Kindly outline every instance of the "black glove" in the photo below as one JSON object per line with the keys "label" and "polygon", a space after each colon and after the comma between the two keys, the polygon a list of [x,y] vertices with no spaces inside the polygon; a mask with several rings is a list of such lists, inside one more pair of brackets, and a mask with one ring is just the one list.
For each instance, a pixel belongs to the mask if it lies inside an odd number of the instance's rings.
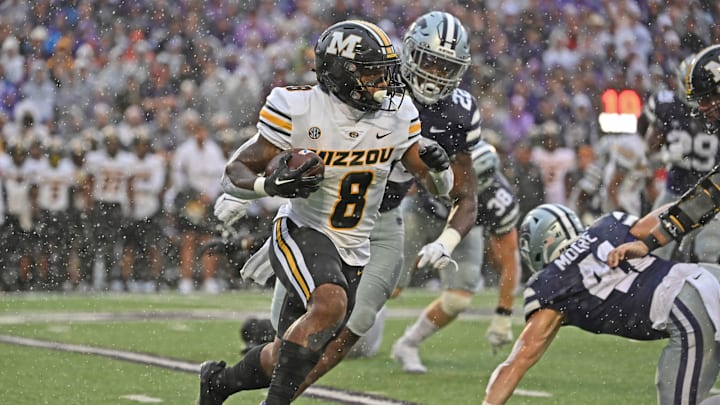
{"label": "black glove", "polygon": [[448,169],[450,165],[450,159],[444,149],[438,144],[432,143],[420,148],[419,156],[428,167],[433,170],[439,172]]}
{"label": "black glove", "polygon": [[310,176],[304,176],[305,173],[321,162],[317,158],[313,158],[306,161],[296,169],[290,169],[287,164],[288,160],[292,157],[288,152],[285,156],[280,159],[277,169],[265,179],[264,186],[266,192],[271,196],[278,196],[286,198],[306,198],[313,192],[317,191],[323,178],[321,174]]}

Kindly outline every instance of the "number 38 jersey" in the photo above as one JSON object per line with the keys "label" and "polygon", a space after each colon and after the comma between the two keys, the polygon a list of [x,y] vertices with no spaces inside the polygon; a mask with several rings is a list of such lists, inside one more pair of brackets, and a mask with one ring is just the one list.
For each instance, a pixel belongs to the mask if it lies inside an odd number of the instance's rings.
{"label": "number 38 jersey", "polygon": [[328,236],[336,246],[341,257],[348,265],[363,266],[368,262],[370,254],[369,235],[374,226],[388,176],[394,163],[400,160],[409,147],[419,140],[421,127],[417,110],[409,98],[393,100],[398,107],[397,111],[381,111],[366,113],[350,108],[334,96],[325,93],[317,86],[273,88],[261,111],[258,126],[260,135],[281,149],[302,148],[313,150],[323,159],[325,166],[324,179],[320,189],[305,199],[299,198],[289,200],[278,212],[278,216],[287,216],[300,226],[312,227]]}
{"label": "number 38 jersey", "polygon": [[624,261],[616,268],[610,268],[606,263],[607,254],[613,247],[636,239],[629,232],[630,227],[637,221],[637,217],[614,211],[600,218],[585,231],[556,259],[529,280],[524,295],[526,320],[535,311],[541,308],[548,308],[563,313],[566,325],[572,325],[590,332],[616,335],[639,340],[653,340],[668,337],[664,332],[653,328],[654,318],[652,308],[655,304],[653,298],[658,287],[677,264],[649,255],[639,259]]}
{"label": "number 38 jersey", "polygon": [[475,224],[485,227],[485,234],[502,235],[508,232],[514,228],[519,218],[519,203],[508,182],[500,173],[495,173],[492,180],[487,187],[478,190],[478,210]]}

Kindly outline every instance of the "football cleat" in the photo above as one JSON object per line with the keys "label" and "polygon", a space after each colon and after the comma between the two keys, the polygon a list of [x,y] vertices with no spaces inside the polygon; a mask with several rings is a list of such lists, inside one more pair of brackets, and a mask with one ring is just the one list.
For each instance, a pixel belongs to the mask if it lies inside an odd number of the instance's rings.
{"label": "football cleat", "polygon": [[419,356],[418,347],[406,344],[404,340],[400,338],[393,346],[391,352],[391,358],[400,363],[401,363],[403,371],[407,373],[419,374],[423,374],[427,372],[427,368],[423,365]]}
{"label": "football cleat", "polygon": [[219,392],[219,384],[217,380],[217,375],[226,367],[226,363],[223,361],[218,362],[212,361],[205,361],[200,368],[200,394],[196,405],[221,405],[227,397],[226,394]]}

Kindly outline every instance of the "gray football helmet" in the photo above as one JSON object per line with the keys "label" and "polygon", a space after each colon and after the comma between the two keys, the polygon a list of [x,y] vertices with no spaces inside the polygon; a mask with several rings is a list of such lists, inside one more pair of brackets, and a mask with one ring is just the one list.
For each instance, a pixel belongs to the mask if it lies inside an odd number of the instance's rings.
{"label": "gray football helmet", "polygon": [[434,11],[421,16],[411,24],[403,39],[401,75],[411,89],[415,100],[426,105],[430,105],[451,94],[454,89],[458,87],[465,72],[470,65],[471,57],[467,32],[459,20],[451,14],[444,12]]}
{"label": "gray football helmet", "polygon": [[472,162],[478,182],[478,191],[484,190],[486,188],[493,182],[495,172],[498,170],[500,164],[500,160],[495,147],[485,141],[481,141],[472,149],[471,154]]}
{"label": "gray football helmet", "polygon": [[560,204],[542,204],[527,213],[521,224],[519,241],[520,247],[520,254],[523,261],[534,273],[542,269],[549,263],[557,258],[568,245],[585,229],[576,214],[568,208]]}

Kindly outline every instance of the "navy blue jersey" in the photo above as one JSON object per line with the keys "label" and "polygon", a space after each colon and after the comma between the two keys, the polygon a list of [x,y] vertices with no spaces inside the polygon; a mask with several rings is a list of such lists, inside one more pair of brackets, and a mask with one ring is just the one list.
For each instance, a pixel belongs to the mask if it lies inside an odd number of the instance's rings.
{"label": "navy blue jersey", "polygon": [[515,227],[519,217],[519,206],[518,201],[507,180],[499,173],[495,173],[493,181],[485,188],[479,191],[478,196],[478,210],[476,220],[476,225],[485,226],[485,234],[501,235],[507,233]]}
{"label": "navy blue jersey", "polygon": [[674,264],[651,255],[638,259],[624,261],[616,268],[611,268],[605,264],[608,252],[617,245],[637,239],[629,233],[630,227],[637,221],[636,217],[621,212],[614,212],[600,218],[578,237],[561,255],[528,281],[524,295],[526,320],[539,308],[548,308],[564,314],[564,324],[576,326],[589,332],[615,335],[640,340],[655,340],[667,337],[667,333],[651,328],[650,307],[653,295]]}
{"label": "navy blue jersey", "polygon": [[[446,152],[451,157],[459,152],[469,152],[480,140],[480,115],[475,97],[465,90],[455,89],[451,94],[432,105],[426,106],[416,102],[415,104],[420,114],[422,125],[421,133],[423,137],[436,141]],[[404,181],[395,181],[396,176],[391,174],[386,187],[384,196],[381,206],[380,212],[385,212],[399,205],[413,183]],[[406,170],[402,165],[397,165],[393,170]]]}
{"label": "navy blue jersey", "polygon": [[476,98],[465,90],[455,89],[450,95],[429,106],[416,103],[422,124],[421,133],[423,137],[433,140],[440,144],[450,157],[459,152],[469,152],[480,140],[480,115],[477,104]]}
{"label": "navy blue jersey", "polygon": [[393,181],[389,179],[386,184],[385,190],[379,211],[379,212],[383,213],[398,207],[407,193],[413,185],[414,181],[410,180],[402,182]]}
{"label": "navy blue jersey", "polygon": [[678,99],[674,91],[662,90],[653,95],[648,104],[649,115],[647,111],[651,124],[661,132],[663,147],[668,155],[676,155],[681,154],[681,159],[675,159],[669,163],[666,186],[668,190],[676,194],[681,194],[693,187],[698,180],[715,166],[720,160],[720,150],[717,136],[709,133],[703,119],[691,117],[691,109]]}

